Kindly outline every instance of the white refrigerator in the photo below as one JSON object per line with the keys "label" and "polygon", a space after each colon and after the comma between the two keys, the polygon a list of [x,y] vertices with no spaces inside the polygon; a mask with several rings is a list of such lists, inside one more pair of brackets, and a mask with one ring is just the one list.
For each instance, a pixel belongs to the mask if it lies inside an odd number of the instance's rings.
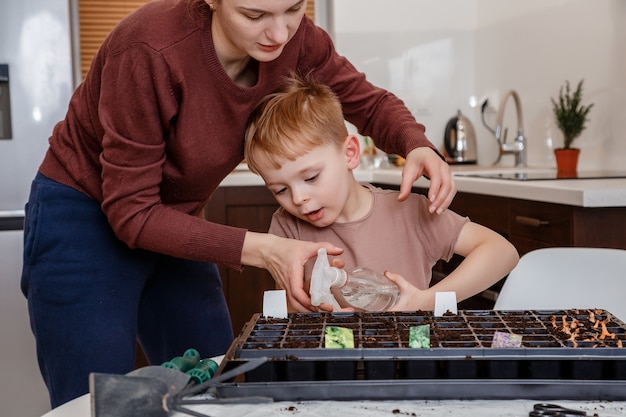
{"label": "white refrigerator", "polygon": [[72,42],[72,0],[10,0],[2,2],[0,9],[0,367],[3,376],[0,380],[0,416],[35,417],[43,415],[50,409],[46,390],[37,365],[34,339],[30,330],[26,302],[19,287],[22,262],[23,220],[24,205],[28,197],[30,183],[47,148],[48,139],[55,123],[64,116],[74,86]]}

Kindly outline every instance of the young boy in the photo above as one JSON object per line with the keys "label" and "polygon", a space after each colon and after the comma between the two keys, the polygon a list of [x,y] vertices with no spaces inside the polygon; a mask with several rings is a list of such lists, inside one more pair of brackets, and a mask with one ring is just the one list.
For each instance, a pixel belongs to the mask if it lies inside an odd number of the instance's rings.
{"label": "young boy", "polygon": [[[382,272],[399,286],[401,295],[393,310],[433,310],[437,291],[455,291],[459,302],[489,287],[510,272],[519,259],[516,249],[502,236],[449,210],[436,214],[429,213],[427,197],[414,193],[406,201],[398,202],[398,191],[386,190],[357,182],[352,172],[359,165],[360,145],[357,136],[348,134],[339,101],[330,88],[311,79],[292,76],[282,90],[265,98],[251,116],[246,134],[246,160],[250,170],[260,175],[281,206],[274,215],[269,232],[281,236],[310,241],[328,241],[344,249],[341,259],[348,270],[360,265]],[[454,253],[464,256],[464,261],[446,278],[429,288],[434,264],[440,259],[449,260]],[[305,277],[310,277],[313,261],[305,265]]]}

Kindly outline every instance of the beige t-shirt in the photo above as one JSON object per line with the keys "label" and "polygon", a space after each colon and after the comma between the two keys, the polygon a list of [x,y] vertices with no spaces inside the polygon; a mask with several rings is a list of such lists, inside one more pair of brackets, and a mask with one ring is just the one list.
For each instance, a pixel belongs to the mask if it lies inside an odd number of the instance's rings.
{"label": "beige t-shirt", "polygon": [[[344,253],[338,257],[346,263],[345,269],[350,270],[356,267],[367,267],[382,273],[387,270],[398,273],[418,288],[423,289],[428,288],[432,275],[432,268],[439,259],[449,260],[454,253],[454,247],[461,229],[469,219],[448,210],[439,215],[429,213],[427,197],[417,194],[412,194],[403,202],[397,202],[398,191],[381,189],[365,183],[374,195],[374,203],[368,214],[358,221],[346,223],[337,223],[324,228],[319,228],[307,222],[294,217],[281,208],[274,213],[269,232],[279,236],[317,242],[326,241],[344,249]],[[305,265],[305,278],[310,279],[314,258]]]}

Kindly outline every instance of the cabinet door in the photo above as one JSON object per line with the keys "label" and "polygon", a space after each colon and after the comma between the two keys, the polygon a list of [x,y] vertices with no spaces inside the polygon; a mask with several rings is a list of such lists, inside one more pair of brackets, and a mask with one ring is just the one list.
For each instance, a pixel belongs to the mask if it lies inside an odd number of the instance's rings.
{"label": "cabinet door", "polygon": [[573,206],[512,199],[511,204],[511,236],[521,253],[544,247],[559,246],[572,246],[572,218]]}
{"label": "cabinet door", "polygon": [[509,199],[493,196],[464,193],[457,193],[449,208],[460,215],[469,217],[471,221],[489,228],[508,238],[510,232],[509,228],[510,220],[510,208]]}
{"label": "cabinet door", "polygon": [[599,247],[606,248],[626,249],[626,207],[616,207],[588,208],[577,207],[573,208],[572,231],[573,246]]}
{"label": "cabinet door", "polygon": [[[205,216],[207,220],[242,228],[257,232],[266,232],[269,227],[272,215],[278,206],[273,196],[265,187],[257,186],[249,187],[231,187],[219,188],[214,194],[205,209]],[[220,266],[220,273],[223,281],[224,291],[228,303],[234,334],[238,335],[244,325],[255,313],[262,312],[262,304],[263,294],[265,290],[275,289],[275,282],[271,275],[265,270],[253,267],[246,266],[241,272]]]}

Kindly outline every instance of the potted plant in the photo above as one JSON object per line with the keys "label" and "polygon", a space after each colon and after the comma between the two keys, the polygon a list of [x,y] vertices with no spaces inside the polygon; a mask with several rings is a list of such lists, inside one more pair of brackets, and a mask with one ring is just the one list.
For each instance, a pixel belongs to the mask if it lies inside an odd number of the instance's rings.
{"label": "potted plant", "polygon": [[575,91],[571,91],[569,81],[566,81],[565,85],[560,88],[558,101],[551,98],[555,120],[564,137],[564,143],[562,148],[558,148],[554,150],[557,163],[557,172],[563,176],[575,175],[577,170],[577,165],[580,149],[572,147],[574,140],[579,137],[585,128],[585,125],[588,120],[587,116],[594,104],[582,105],[582,90],[584,79],[579,82]]}

